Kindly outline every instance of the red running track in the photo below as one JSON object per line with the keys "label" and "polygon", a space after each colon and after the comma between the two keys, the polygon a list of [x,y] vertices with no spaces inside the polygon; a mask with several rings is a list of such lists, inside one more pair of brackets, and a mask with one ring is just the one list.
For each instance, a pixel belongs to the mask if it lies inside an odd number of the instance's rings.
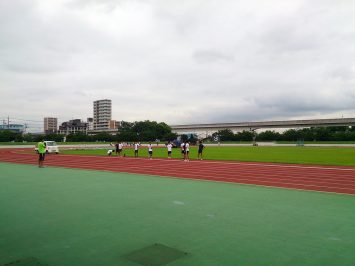
{"label": "red running track", "polygon": [[[45,165],[50,166],[120,172],[174,177],[246,184],[286,188],[350,194],[355,195],[355,167],[317,166],[264,163],[227,162],[217,161],[201,161],[193,160],[189,162],[173,159],[160,159],[130,158],[126,157],[122,158],[115,157],[68,155],[46,155]],[[0,161],[23,164],[37,164],[38,155],[23,149],[20,150],[0,149]]]}

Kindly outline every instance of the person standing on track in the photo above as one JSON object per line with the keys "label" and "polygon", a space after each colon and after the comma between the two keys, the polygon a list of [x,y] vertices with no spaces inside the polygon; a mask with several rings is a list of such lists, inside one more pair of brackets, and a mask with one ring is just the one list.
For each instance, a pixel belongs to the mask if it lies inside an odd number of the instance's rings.
{"label": "person standing on track", "polygon": [[152,145],[150,142],[148,145],[148,149],[149,159],[152,159],[153,152]]}
{"label": "person standing on track", "polygon": [[181,151],[182,157],[185,161],[185,142],[181,142]]}
{"label": "person standing on track", "polygon": [[137,142],[135,142],[134,147],[134,157],[137,158],[138,156],[139,143]]}
{"label": "person standing on track", "polygon": [[37,146],[38,150],[39,158],[38,163],[38,167],[43,168],[44,158],[45,160],[46,149],[46,145],[43,139],[42,141],[38,142]]}
{"label": "person standing on track", "polygon": [[118,144],[118,156],[121,157],[121,155],[123,148],[123,144],[124,143],[120,142]]}
{"label": "person standing on track", "polygon": [[117,157],[119,150],[118,152],[119,148],[119,142],[116,142],[115,147],[115,151]]}
{"label": "person standing on track", "polygon": [[189,149],[190,145],[188,141],[186,141],[185,144],[185,161],[189,161]]}
{"label": "person standing on track", "polygon": [[203,142],[202,139],[199,143],[198,150],[198,158],[199,160],[203,160],[202,157],[203,150],[205,146],[204,147]]}
{"label": "person standing on track", "polygon": [[172,151],[172,146],[173,146],[170,141],[169,142],[166,146],[167,146],[168,153],[168,157],[170,160]]}

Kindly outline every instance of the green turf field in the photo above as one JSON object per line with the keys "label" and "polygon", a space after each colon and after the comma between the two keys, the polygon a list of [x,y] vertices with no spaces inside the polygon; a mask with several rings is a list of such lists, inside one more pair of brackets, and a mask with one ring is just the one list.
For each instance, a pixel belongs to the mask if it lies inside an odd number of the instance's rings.
{"label": "green turf field", "polygon": [[[355,144],[355,141],[305,141],[302,143],[307,144]],[[298,141],[257,141],[259,140],[255,141],[260,144],[265,143],[288,144],[298,144]],[[250,145],[254,142],[250,141],[220,141],[221,144],[250,144]],[[218,142],[214,141],[204,141],[204,143],[215,144],[219,143]]]}
{"label": "green turf field", "polygon": [[[351,144],[355,144],[355,141],[304,141],[304,144]],[[101,142],[57,142],[58,145],[62,145],[87,144],[106,144],[110,142],[99,141]],[[3,145],[35,145],[39,142],[0,142],[0,146]],[[250,141],[222,141],[219,143],[224,144],[250,144],[251,146],[252,142]],[[258,143],[269,142],[273,142],[279,144],[297,144],[297,141],[258,141]],[[217,142],[213,141],[206,141],[205,143],[213,144],[217,144]],[[150,142],[143,142],[141,143],[146,143],[148,144]],[[161,145],[164,142],[160,142]]]}
{"label": "green turf field", "polygon": [[[204,151],[204,159],[219,160],[231,160],[255,162],[265,162],[286,163],[307,164],[332,165],[349,166],[355,166],[355,148],[314,147],[233,147],[215,147],[206,147]],[[107,156],[107,149],[102,149],[100,150],[62,150],[60,153],[67,154],[98,155]],[[167,152],[166,148],[155,148],[153,152],[154,157],[167,158]],[[190,150],[190,158],[194,159],[197,158],[197,148],[193,146]],[[173,158],[181,158],[181,154],[179,149],[173,149]],[[141,148],[138,155],[145,157],[147,156],[147,148]],[[124,152],[127,156],[133,156],[133,149],[125,149]]]}
{"label": "green turf field", "polygon": [[[76,170],[50,167],[41,169],[34,166],[0,163],[0,266],[19,260],[35,260],[45,265],[139,265],[129,260],[127,255],[157,243],[188,253],[168,265],[354,265],[355,257],[355,196],[271,188],[160,177],[95,171]],[[145,261],[154,260],[154,256],[149,257],[148,247],[142,254],[146,256]],[[170,256],[166,250],[160,250],[160,256]]]}

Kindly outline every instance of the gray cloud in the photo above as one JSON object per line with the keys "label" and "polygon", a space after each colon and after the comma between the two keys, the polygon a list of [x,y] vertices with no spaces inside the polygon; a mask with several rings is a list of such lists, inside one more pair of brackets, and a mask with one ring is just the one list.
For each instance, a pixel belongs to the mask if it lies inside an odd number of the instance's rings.
{"label": "gray cloud", "polygon": [[111,0],[41,1],[0,1],[0,117],[9,116],[40,121],[46,115],[56,116],[62,119],[92,117],[92,101],[103,98],[110,98],[113,102],[113,117],[118,120],[157,120],[175,124],[203,122],[231,122],[255,120],[331,117],[343,115],[355,116],[355,39],[354,20],[355,4],[351,1],[247,1],[161,1],[157,0],[141,1]]}
{"label": "gray cloud", "polygon": [[199,63],[208,63],[227,62],[234,61],[234,56],[221,53],[221,52],[210,50],[206,50],[202,51],[197,51],[193,54],[193,58]]}

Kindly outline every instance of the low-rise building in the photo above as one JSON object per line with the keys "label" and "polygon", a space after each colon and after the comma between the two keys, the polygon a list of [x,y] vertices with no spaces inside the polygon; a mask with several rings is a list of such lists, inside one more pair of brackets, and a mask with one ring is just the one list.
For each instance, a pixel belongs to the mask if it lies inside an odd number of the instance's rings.
{"label": "low-rise building", "polygon": [[59,134],[70,135],[68,134],[73,134],[81,132],[87,134],[88,128],[88,123],[80,121],[82,120],[80,119],[75,119],[67,122],[63,122],[59,128]]}
{"label": "low-rise building", "polygon": [[110,120],[109,127],[110,130],[117,129],[119,128],[120,124],[120,122],[115,120]]}
{"label": "low-rise building", "polygon": [[7,130],[17,133],[24,133],[26,127],[24,126],[26,125],[20,124],[4,124],[0,125],[0,130]]}
{"label": "low-rise building", "polygon": [[89,131],[93,130],[94,128],[93,118],[87,118],[88,128]]}

